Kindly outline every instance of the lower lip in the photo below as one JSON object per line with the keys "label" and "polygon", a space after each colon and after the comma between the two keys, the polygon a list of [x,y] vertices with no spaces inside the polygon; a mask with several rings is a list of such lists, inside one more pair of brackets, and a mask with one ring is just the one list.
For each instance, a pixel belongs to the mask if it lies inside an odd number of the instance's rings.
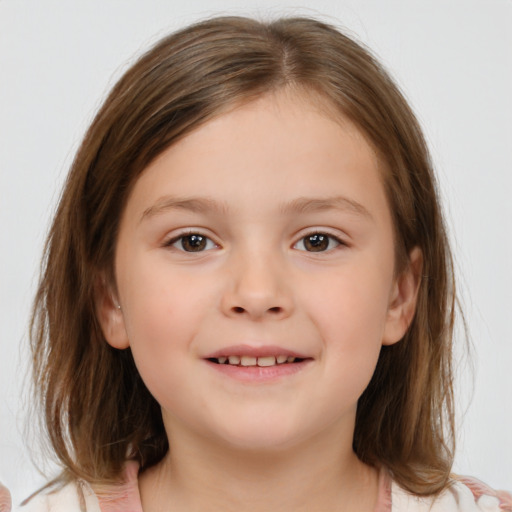
{"label": "lower lip", "polygon": [[214,370],[234,379],[244,382],[274,382],[286,377],[296,374],[305,369],[312,361],[310,358],[299,362],[279,364],[267,367],[251,366],[239,366],[224,364],[213,363],[207,360],[206,363]]}

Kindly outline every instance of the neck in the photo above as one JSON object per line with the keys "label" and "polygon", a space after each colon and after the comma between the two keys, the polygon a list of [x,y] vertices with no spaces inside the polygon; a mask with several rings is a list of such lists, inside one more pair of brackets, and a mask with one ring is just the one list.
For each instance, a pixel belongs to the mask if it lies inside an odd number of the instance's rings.
{"label": "neck", "polygon": [[[352,451],[351,442],[342,442],[343,434],[338,434],[336,439],[323,435],[288,449],[260,450],[243,449],[213,442],[207,439],[186,439],[188,434],[174,432],[169,437],[171,449],[162,462],[142,474],[140,480],[140,489],[144,512],[217,511],[230,512],[234,511],[257,512],[276,510],[283,512],[299,512],[315,510],[342,512],[346,510],[373,511],[377,497],[377,471],[360,462]],[[342,447],[334,451],[333,446]]]}

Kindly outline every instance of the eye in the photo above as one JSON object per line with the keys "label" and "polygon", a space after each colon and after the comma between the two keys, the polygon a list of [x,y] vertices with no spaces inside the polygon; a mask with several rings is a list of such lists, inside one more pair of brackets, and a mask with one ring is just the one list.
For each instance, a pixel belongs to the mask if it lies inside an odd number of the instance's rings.
{"label": "eye", "polygon": [[294,248],[299,250],[311,252],[325,252],[335,248],[342,245],[342,241],[335,237],[331,235],[324,233],[319,232],[310,234],[300,239],[294,246]]}
{"label": "eye", "polygon": [[217,245],[209,238],[205,236],[198,233],[190,233],[188,234],[179,236],[169,241],[166,245],[177,249],[181,251],[188,252],[201,252],[215,248]]}

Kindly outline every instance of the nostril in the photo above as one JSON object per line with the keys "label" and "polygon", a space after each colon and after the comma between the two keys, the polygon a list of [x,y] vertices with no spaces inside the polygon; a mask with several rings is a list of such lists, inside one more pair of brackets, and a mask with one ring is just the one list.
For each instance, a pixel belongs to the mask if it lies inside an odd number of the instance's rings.
{"label": "nostril", "polygon": [[[279,306],[274,307],[268,308],[267,312],[273,314],[277,314],[281,313],[283,309]],[[234,306],[233,308],[232,306],[232,311],[237,314],[242,314],[246,312],[246,309],[240,306]]]}

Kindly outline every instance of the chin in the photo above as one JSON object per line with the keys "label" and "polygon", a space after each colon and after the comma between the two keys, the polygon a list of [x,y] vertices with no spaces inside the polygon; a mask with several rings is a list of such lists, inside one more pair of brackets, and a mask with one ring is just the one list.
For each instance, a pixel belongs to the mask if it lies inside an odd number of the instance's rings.
{"label": "chin", "polygon": [[298,432],[296,428],[292,428],[285,420],[279,420],[270,418],[266,421],[260,421],[234,422],[220,432],[215,436],[219,442],[227,448],[230,447],[235,450],[240,450],[246,452],[253,452],[273,454],[285,451],[294,447],[304,439],[308,437],[306,433],[302,432]]}

